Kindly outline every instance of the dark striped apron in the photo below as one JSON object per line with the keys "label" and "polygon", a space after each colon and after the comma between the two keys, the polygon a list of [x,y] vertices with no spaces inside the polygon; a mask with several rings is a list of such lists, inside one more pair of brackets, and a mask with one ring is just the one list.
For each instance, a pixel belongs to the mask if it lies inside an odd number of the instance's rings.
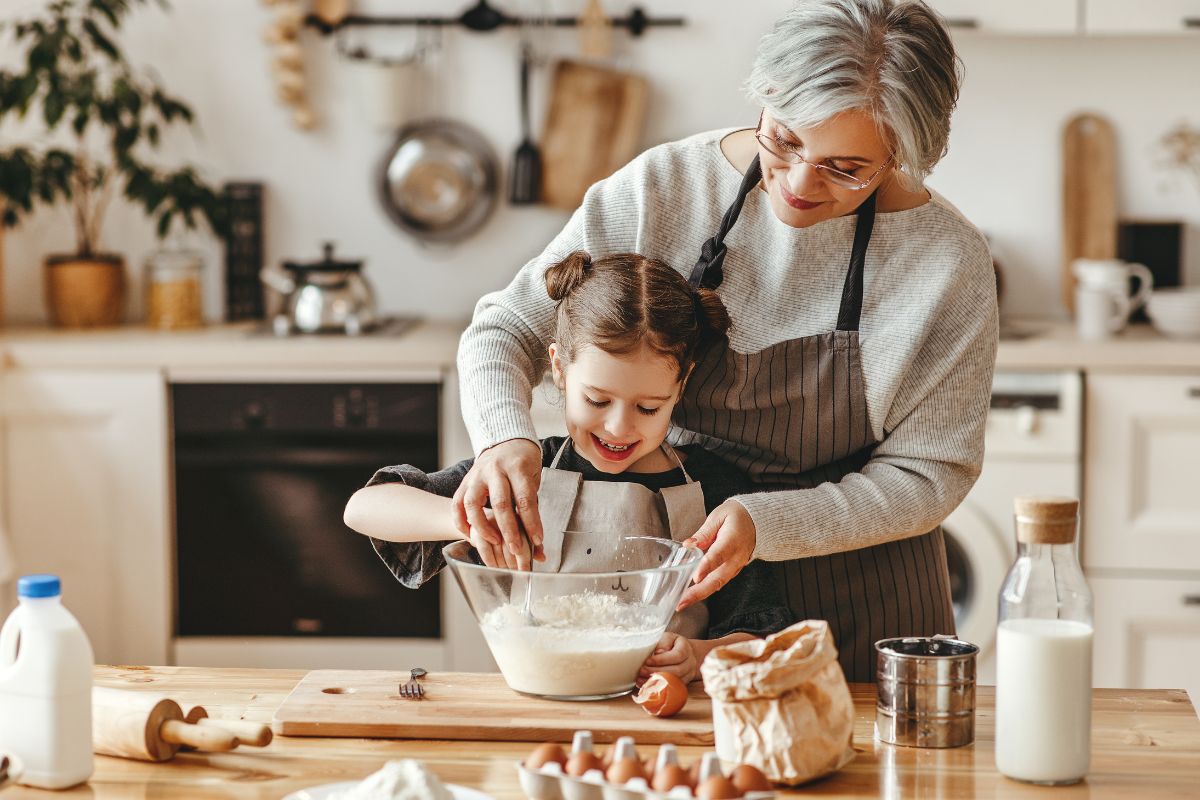
{"label": "dark striped apron", "polygon": [[[672,442],[699,444],[741,467],[763,491],[810,488],[826,482],[837,482],[866,465],[877,442],[870,427],[861,366],[859,335],[865,257],[874,222],[876,198],[873,192],[858,209],[854,241],[834,331],[783,341],[758,352],[737,353],[724,341],[705,352],[693,372],[673,416]],[[888,637],[955,632],[944,541],[939,527],[928,533],[858,550],[776,563],[774,567],[786,588],[789,608],[795,619],[817,618],[829,621],[838,646],[840,663],[849,681],[874,681],[875,669],[874,641]],[[705,242],[690,278],[692,285],[715,288],[723,281],[724,239],[737,220],[745,199],[762,178],[757,157],[744,177],[737,198],[724,215],[717,234]]]}

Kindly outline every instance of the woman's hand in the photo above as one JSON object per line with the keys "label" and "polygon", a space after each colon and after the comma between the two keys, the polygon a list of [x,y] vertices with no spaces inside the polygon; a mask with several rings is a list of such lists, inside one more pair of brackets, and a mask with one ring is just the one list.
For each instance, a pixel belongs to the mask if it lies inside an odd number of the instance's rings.
{"label": "woman's hand", "polygon": [[694,546],[706,552],[693,578],[693,585],[685,591],[675,610],[679,611],[710,596],[725,585],[744,568],[751,559],[756,545],[756,528],[748,511],[737,500],[729,499],[713,510],[699,530],[691,537],[682,543],[686,546]]}
{"label": "woman's hand", "polygon": [[666,632],[662,636],[653,653],[649,656],[640,669],[635,682],[640,687],[653,672],[666,672],[676,674],[685,684],[699,677],[699,659],[691,640],[672,632]]}
{"label": "woman's hand", "polygon": [[[531,559],[531,553],[525,548],[518,554],[513,554],[502,544],[495,544],[478,529],[472,525],[468,539],[478,553],[482,562],[488,567],[499,567],[516,570],[527,571],[532,570]],[[488,521],[494,526],[494,516],[491,509],[485,509],[485,515]],[[540,548],[532,555],[535,560],[541,561],[545,558]]]}
{"label": "woman's hand", "polygon": [[453,497],[454,525],[464,537],[469,537],[487,564],[488,552],[495,558],[501,550],[506,551],[504,564],[522,555],[528,565],[526,534],[536,553],[540,552],[543,536],[537,502],[537,494],[541,473],[541,451],[538,444],[528,439],[513,439],[497,444],[480,454]]}

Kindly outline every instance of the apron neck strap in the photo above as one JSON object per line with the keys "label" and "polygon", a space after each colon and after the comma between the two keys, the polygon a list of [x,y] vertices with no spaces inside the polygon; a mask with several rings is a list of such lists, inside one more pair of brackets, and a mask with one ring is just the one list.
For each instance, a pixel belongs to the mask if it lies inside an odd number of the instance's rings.
{"label": "apron neck strap", "polygon": [[[677,453],[664,441],[659,447],[669,459],[674,461],[683,474],[686,482],[690,484],[694,480],[690,477]],[[571,436],[567,436],[557,451],[549,467],[551,469],[557,469],[559,463],[567,448],[572,442]]]}
{"label": "apron neck strap", "polygon": [[557,469],[560,461],[567,447],[571,444],[572,440],[569,435],[565,437],[563,442],[556,453],[549,467],[551,469]]}
{"label": "apron neck strap", "polygon": [[[758,185],[762,177],[761,163],[757,155],[745,173],[734,201],[726,211],[716,234],[704,242],[700,257],[691,271],[689,282],[693,288],[717,288],[723,281],[723,263],[727,250],[724,239],[738,220],[746,198]],[[857,219],[849,267],[846,276],[839,308],[837,330],[858,331],[863,295],[863,277],[866,253],[873,229],[876,214],[877,192],[873,190],[856,212]]]}
{"label": "apron neck strap", "polygon": [[872,191],[870,195],[859,207],[850,262],[844,284],[838,315],[837,331],[858,331],[863,299],[863,277],[866,252],[872,232],[876,213],[876,192]]}
{"label": "apron neck strap", "polygon": [[678,455],[673,447],[669,445],[664,441],[660,446],[660,448],[668,458],[674,461],[682,473],[687,483],[692,483],[693,479],[691,478]]}
{"label": "apron neck strap", "polygon": [[693,268],[688,281],[693,288],[717,288],[723,281],[722,263],[726,254],[724,239],[737,221],[747,196],[755,189],[762,177],[761,164],[756,155],[744,175],[734,202],[725,212],[718,233],[703,243],[701,256]]}

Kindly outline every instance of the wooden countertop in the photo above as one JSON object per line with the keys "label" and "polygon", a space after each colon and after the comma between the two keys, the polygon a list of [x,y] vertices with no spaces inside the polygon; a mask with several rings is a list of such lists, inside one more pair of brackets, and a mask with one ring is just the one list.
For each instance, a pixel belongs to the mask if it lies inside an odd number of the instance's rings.
{"label": "wooden countertop", "polygon": [[[1195,797],[1200,785],[1200,721],[1186,693],[1180,690],[1096,690],[1094,703],[1092,771],[1084,783],[1051,789],[1014,782],[996,774],[993,756],[993,688],[979,687],[975,744],[945,751],[879,745],[873,739],[874,687],[852,686],[856,705],[855,760],[833,776],[786,794],[837,797],[925,798],[1053,796],[1054,800],[1082,797],[1176,798]],[[227,754],[180,753],[173,761],[155,764],[98,756],[90,784],[63,792],[45,792],[18,786],[0,793],[3,800],[62,797],[195,799],[218,798],[278,798],[302,788],[331,782],[362,779],[391,758],[420,758],[445,781],[481,790],[500,800],[523,799],[513,764],[532,749],[527,743],[328,739],[277,737],[266,749],[243,748]],[[213,716],[267,722],[304,672],[288,670],[212,669],[177,667],[100,667],[95,668],[98,685],[163,692],[185,703],[202,703]],[[685,763],[699,757],[703,748],[680,748]]]}
{"label": "wooden countertop", "polygon": [[[252,369],[293,370],[452,369],[459,339],[467,320],[424,320],[399,335],[275,337],[259,330],[254,323],[215,324],[194,330],[161,332],[135,324],[106,329],[69,329],[38,327],[12,327],[0,330],[0,363],[11,369],[32,368],[91,369],[153,368],[169,372],[201,370],[218,373]],[[1115,337],[1101,341],[1080,340],[1071,323],[1045,320],[1014,320],[1003,324],[996,369],[1015,371],[1069,370],[1123,372],[1179,372],[1194,374],[1200,370],[1200,339],[1169,339],[1147,324],[1133,325]]]}
{"label": "wooden countertop", "polygon": [[1043,321],[1015,321],[1002,327],[996,365],[997,370],[1077,370],[1089,372],[1147,373],[1178,372],[1195,375],[1200,369],[1200,339],[1168,338],[1148,324],[1135,324],[1109,339],[1097,341],[1080,339],[1072,323]]}

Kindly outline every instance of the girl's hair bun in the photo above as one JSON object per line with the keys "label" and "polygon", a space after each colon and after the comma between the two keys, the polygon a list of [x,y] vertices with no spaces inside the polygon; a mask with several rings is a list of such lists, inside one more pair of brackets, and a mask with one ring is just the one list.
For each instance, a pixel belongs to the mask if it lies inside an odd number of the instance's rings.
{"label": "girl's hair bun", "polygon": [[698,320],[707,333],[723,336],[728,332],[731,326],[731,319],[726,308],[715,290],[707,288],[697,288],[694,293],[695,302]]}
{"label": "girl's hair bun", "polygon": [[550,298],[557,302],[562,300],[578,288],[586,279],[592,270],[592,260],[589,254],[581,250],[572,253],[563,260],[547,268],[545,275],[546,288]]}

